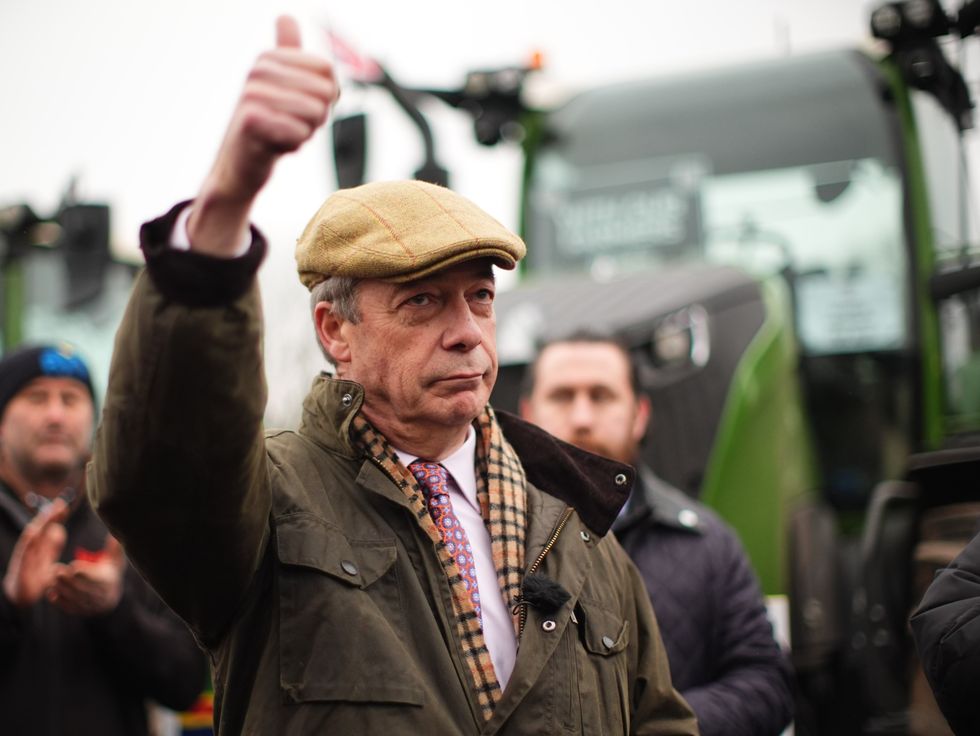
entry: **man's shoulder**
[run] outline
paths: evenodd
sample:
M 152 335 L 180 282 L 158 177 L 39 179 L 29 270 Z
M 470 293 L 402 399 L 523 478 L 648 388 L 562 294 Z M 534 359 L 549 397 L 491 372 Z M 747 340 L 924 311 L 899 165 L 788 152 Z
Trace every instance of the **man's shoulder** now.
M 308 454 L 304 452 L 304 447 L 307 443 L 297 431 L 290 429 L 274 428 L 264 430 L 264 436 L 266 452 L 276 467 L 298 460 Z
M 696 535 L 704 540 L 704 546 L 710 547 L 719 554 L 736 555 L 743 556 L 744 552 L 737 533 L 716 511 L 655 475 L 647 468 L 640 468 L 639 473 L 643 482 L 645 501 L 651 509 L 652 520 L 659 525 L 681 532 L 688 532 Z
M 283 428 L 267 428 L 264 432 L 265 445 L 267 454 L 275 461 L 280 463 L 289 461 L 302 462 L 310 462 L 323 456 L 351 460 L 350 453 L 344 448 L 338 447 L 327 438 L 316 436 L 302 430 Z
M 301 432 L 289 429 L 270 429 L 265 431 L 265 443 L 274 515 L 279 515 L 294 511 L 320 509 L 325 489 L 329 490 L 334 504 L 338 501 L 336 490 L 355 483 L 361 463 L 334 451 Z
M 662 479 L 645 466 L 640 466 L 638 470 L 639 486 L 643 493 L 642 502 L 650 514 L 650 520 L 656 524 L 680 531 L 685 531 L 699 535 L 715 533 L 718 527 L 725 525 L 713 511 L 693 497 Z

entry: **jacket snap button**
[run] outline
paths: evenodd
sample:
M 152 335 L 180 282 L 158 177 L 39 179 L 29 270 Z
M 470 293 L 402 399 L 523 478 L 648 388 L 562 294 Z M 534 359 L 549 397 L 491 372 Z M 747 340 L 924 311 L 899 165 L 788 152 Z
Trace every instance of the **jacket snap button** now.
M 353 399 L 352 394 L 346 393 L 341 396 L 341 402 L 344 407 L 348 407 L 353 403 Z
M 695 511 L 688 509 L 684 509 L 678 513 L 678 519 L 679 523 L 688 528 L 694 528 L 698 523 L 699 519 L 698 515 Z
M 555 621 L 548 619 L 550 620 L 545 620 L 542 624 L 542 629 L 547 632 L 555 631 L 556 625 Z
M 612 648 L 615 642 L 608 636 L 603 636 L 602 641 L 603 645 L 608 649 Z
M 584 530 L 580 532 L 580 536 L 582 540 L 586 542 L 590 541 L 590 535 L 586 530 L 585 532 Z
M 627 484 L 627 476 L 621 473 L 616 475 L 614 480 L 617 486 L 621 486 Z
M 358 574 L 358 570 L 355 564 L 348 560 L 344 560 L 341 562 L 341 566 L 345 573 L 354 576 Z

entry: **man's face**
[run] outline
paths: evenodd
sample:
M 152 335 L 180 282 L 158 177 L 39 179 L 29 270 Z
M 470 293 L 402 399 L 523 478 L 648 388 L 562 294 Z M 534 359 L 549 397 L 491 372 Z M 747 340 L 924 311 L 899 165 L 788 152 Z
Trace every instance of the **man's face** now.
M 464 428 L 483 411 L 497 376 L 493 303 L 496 288 L 489 260 L 476 260 L 448 268 L 427 278 L 403 284 L 366 280 L 358 284 L 357 301 L 361 319 L 357 324 L 346 322 L 340 327 L 343 338 L 338 364 L 342 377 L 360 382 L 365 388 L 364 414 L 395 443 L 422 433 Z
M 6 462 L 12 463 L 25 478 L 32 481 L 45 478 L 57 478 L 83 465 L 89 454 L 92 441 L 94 410 L 92 401 L 85 384 L 71 378 L 40 377 L 33 380 L 10 400 L 0 420 L 0 449 Z
M 647 399 L 637 397 L 632 388 L 627 356 L 616 345 L 600 342 L 568 342 L 552 344 L 542 351 L 536 365 L 532 394 L 521 401 L 521 415 L 559 438 L 585 449 L 622 462 L 634 463 L 649 417 L 649 403 Z

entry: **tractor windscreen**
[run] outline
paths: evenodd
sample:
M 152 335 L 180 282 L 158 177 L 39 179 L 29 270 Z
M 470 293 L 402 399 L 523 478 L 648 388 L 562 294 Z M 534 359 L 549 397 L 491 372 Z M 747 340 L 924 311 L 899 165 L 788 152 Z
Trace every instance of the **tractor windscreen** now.
M 869 94 L 869 86 L 883 85 L 873 65 L 860 54 L 848 52 L 785 60 L 741 72 L 608 88 L 581 95 L 552 117 L 531 160 L 525 209 L 530 275 L 580 271 L 604 279 L 677 261 L 700 261 L 736 265 L 758 275 L 782 273 L 789 279 L 798 307 L 797 327 L 805 354 L 820 355 L 904 349 L 911 338 L 906 302 L 908 258 L 903 217 L 903 182 L 891 118 L 879 93 Z

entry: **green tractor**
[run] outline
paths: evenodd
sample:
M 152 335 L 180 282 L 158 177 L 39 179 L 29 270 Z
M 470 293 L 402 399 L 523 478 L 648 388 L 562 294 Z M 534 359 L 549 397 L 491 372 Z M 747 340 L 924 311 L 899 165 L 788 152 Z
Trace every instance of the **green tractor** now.
M 586 327 L 619 334 L 632 348 L 655 411 L 644 455 L 661 476 L 716 509 L 740 533 L 778 622 L 781 610 L 801 688 L 797 734 L 918 734 L 946 732 L 912 654 L 906 619 L 932 574 L 979 528 L 980 504 L 980 248 L 968 216 L 963 132 L 971 125 L 972 102 L 961 74 L 951 65 L 936 39 L 974 33 L 980 13 L 977 1 L 968 3 L 951 19 L 934 0 L 882 4 L 873 14 L 872 31 L 888 50 L 879 57 L 857 50 L 833 51 L 595 89 L 579 94 L 555 110 L 530 110 L 521 100 L 522 68 L 473 73 L 460 90 L 405 89 L 383 69 L 373 83 L 389 90 L 422 130 L 426 156 L 416 176 L 446 184 L 447 172 L 436 163 L 434 140 L 416 104 L 429 95 L 472 114 L 478 141 L 492 145 L 520 127 L 526 162 L 522 192 L 522 228 L 530 250 L 517 287 L 497 295 L 500 376 L 493 400 L 497 408 L 516 408 L 521 374 L 539 342 Z M 365 168 L 364 119 L 339 119 L 333 132 L 340 185 L 358 184 Z
M 116 259 L 110 251 L 110 207 L 105 203 L 78 200 L 71 185 L 54 212 L 38 214 L 28 203 L 16 203 L 0 208 L 0 355 L 23 343 L 65 340 L 80 346 L 95 375 L 97 385 L 105 385 L 114 336 L 138 268 L 137 264 Z
M 644 447 L 646 458 L 661 476 L 714 508 L 738 531 L 770 600 L 774 620 L 784 623 L 801 687 L 796 734 L 944 734 L 913 656 L 905 620 L 930 578 L 978 528 L 980 509 L 980 248 L 968 214 L 963 131 L 970 126 L 972 103 L 962 78 L 937 44 L 938 37 L 972 35 L 980 18 L 980 1 L 968 2 L 950 19 L 936 0 L 885 3 L 874 12 L 872 29 L 888 50 L 880 56 L 850 49 L 588 90 L 555 110 L 528 109 L 520 94 L 528 68 L 474 72 L 459 90 L 406 90 L 383 70 L 370 82 L 388 90 L 421 129 L 426 155 L 415 176 L 446 184 L 448 174 L 435 160 L 435 142 L 417 103 L 431 95 L 472 115 L 477 140 L 491 146 L 520 129 L 526 160 L 522 191 L 522 227 L 530 252 L 517 287 L 498 295 L 498 337 L 502 369 L 493 400 L 498 408 L 516 408 L 520 378 L 539 341 L 585 327 L 622 335 L 634 353 L 656 414 Z M 104 380 L 111 342 L 135 268 L 108 255 L 108 209 L 68 198 L 56 213 L 41 218 L 23 204 L 0 211 L 0 336 L 4 350 L 26 340 L 66 338 L 85 346 L 97 376 Z M 365 172 L 365 118 L 353 116 L 334 123 L 335 162 L 341 187 L 361 182 Z

